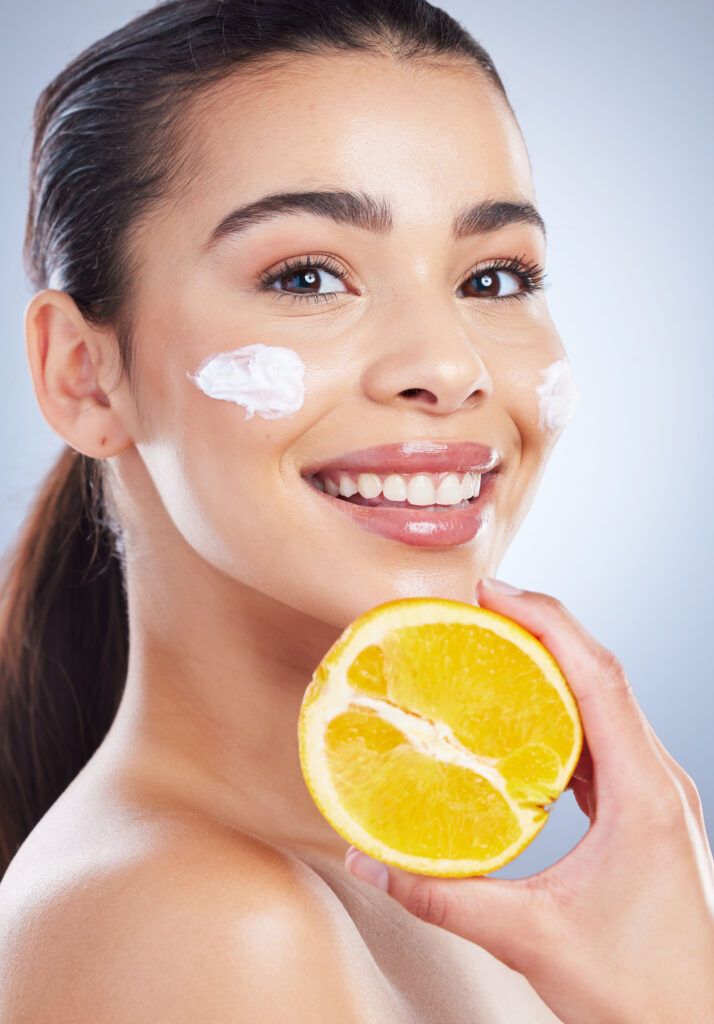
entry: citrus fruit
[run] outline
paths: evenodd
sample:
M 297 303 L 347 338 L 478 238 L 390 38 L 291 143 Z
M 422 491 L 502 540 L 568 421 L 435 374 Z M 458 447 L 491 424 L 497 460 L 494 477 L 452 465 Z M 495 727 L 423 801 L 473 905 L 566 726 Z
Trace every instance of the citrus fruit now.
M 505 616 L 474 605 L 438 598 L 407 598 L 380 604 L 352 622 L 327 652 L 313 674 L 302 701 L 299 718 L 299 749 L 303 776 L 316 805 L 335 830 L 356 847 L 378 859 L 413 872 L 446 876 L 468 876 L 492 871 L 513 859 L 538 834 L 548 818 L 547 808 L 567 786 L 582 750 L 583 734 L 575 699 L 555 659 L 529 631 Z

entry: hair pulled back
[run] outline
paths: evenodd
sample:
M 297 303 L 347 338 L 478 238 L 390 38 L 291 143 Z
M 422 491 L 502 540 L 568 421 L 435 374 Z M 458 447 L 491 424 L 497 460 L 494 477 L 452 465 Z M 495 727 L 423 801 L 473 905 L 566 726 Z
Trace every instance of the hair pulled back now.
M 293 56 L 356 50 L 389 55 L 398 62 L 472 61 L 505 97 L 505 90 L 488 54 L 454 18 L 423 0 L 172 0 L 157 6 L 83 51 L 45 88 L 36 105 L 25 250 L 26 270 L 35 289 L 56 288 L 68 292 L 90 324 L 113 327 L 118 341 L 121 372 L 133 383 L 131 297 L 135 273 L 129 244 L 130 232 L 145 212 L 163 199 L 180 174 L 186 104 L 201 90 L 237 70 L 267 70 Z M 67 447 L 40 488 L 14 546 L 4 555 L 0 596 L 0 877 L 27 835 L 100 745 L 119 706 L 127 668 L 128 628 L 120 527 L 115 518 L 102 463 Z

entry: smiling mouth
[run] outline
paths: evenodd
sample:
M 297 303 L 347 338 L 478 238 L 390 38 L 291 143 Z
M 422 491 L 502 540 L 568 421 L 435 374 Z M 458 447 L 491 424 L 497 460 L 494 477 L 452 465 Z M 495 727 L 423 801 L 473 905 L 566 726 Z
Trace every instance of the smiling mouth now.
M 367 473 L 351 474 L 345 471 L 331 469 L 318 472 L 304 479 L 315 489 L 335 499 L 366 507 L 409 509 L 415 512 L 446 512 L 465 508 L 476 501 L 484 484 L 494 474 L 495 470 L 488 472 L 395 473 L 381 474 Z

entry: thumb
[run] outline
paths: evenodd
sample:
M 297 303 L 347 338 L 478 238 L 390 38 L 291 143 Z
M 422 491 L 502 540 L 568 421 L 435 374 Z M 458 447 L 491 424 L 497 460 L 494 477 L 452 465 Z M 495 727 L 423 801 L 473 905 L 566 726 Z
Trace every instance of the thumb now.
M 527 886 L 527 880 L 503 880 L 480 876 L 464 878 L 446 878 L 411 873 L 376 860 L 351 846 L 345 856 L 345 866 L 353 876 L 385 891 L 415 917 L 451 932 L 477 944 L 514 969 L 524 971 L 533 955 L 545 941 L 542 914 L 536 913 L 535 894 Z

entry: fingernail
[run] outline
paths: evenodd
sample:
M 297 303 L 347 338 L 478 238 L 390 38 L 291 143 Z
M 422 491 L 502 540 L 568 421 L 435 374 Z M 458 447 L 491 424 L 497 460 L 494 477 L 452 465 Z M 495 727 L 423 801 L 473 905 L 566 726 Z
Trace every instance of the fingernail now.
M 512 586 L 506 582 L 492 578 L 486 578 L 482 580 L 484 586 L 497 592 L 510 595 L 515 595 L 524 593 L 523 590 Z
M 346 866 L 351 874 L 365 882 L 386 891 L 389 883 L 389 872 L 385 865 L 358 851 L 348 851 L 346 858 Z

